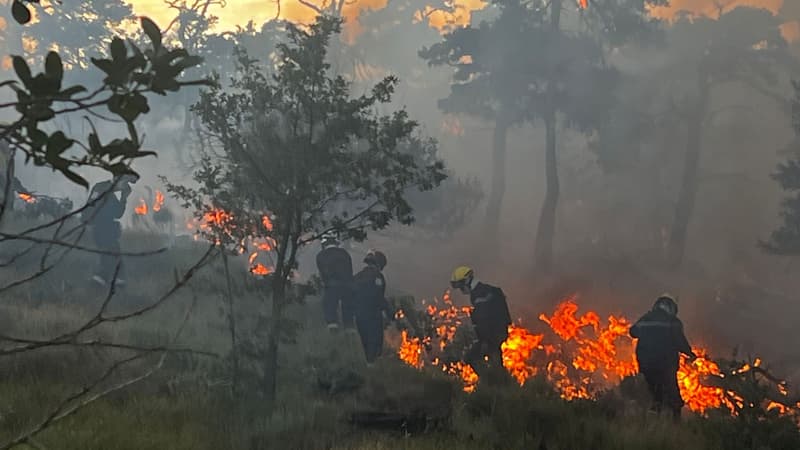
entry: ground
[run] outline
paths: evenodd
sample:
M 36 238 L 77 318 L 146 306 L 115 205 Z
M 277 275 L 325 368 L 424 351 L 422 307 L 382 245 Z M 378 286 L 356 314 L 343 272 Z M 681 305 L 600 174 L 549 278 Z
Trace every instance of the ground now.
M 390 347 L 375 367 L 367 368 L 354 334 L 330 334 L 322 324 L 320 307 L 315 297 L 291 307 L 288 316 L 298 327 L 294 338 L 282 344 L 277 401 L 271 413 L 246 377 L 242 384 L 249 390 L 232 399 L 228 354 L 230 342 L 225 315 L 224 282 L 218 264 L 207 267 L 167 305 L 137 319 L 104 328 L 91 337 L 147 345 L 170 344 L 213 352 L 222 357 L 170 355 L 156 373 L 140 382 L 94 402 L 38 435 L 28 448 L 61 449 L 320 449 L 646 449 L 770 449 L 799 448 L 797 430 L 779 423 L 766 428 L 718 414 L 706 419 L 687 412 L 680 424 L 647 413 L 634 379 L 625 385 L 634 389 L 616 388 L 595 401 L 563 402 L 543 380 L 533 379 L 524 386 L 481 387 L 472 395 L 462 392 L 458 381 L 434 370 L 418 371 L 398 361 Z M 4 356 L 0 372 L 0 443 L 38 425 L 58 404 L 108 367 L 114 359 L 127 354 L 122 350 L 77 349 L 68 346 Z M 0 328 L 3 334 L 39 338 L 53 336 L 92 316 L 103 299 L 103 291 L 86 283 L 90 256 L 77 256 L 43 279 L 0 294 Z M 198 244 L 182 243 L 163 254 L 128 263 L 129 284 L 111 306 L 118 311 L 153 301 L 204 250 Z M 240 330 L 253 326 L 254 312 L 266 307 L 256 293 L 258 284 L 243 272 L 233 280 Z M 101 389 L 150 370 L 160 359 L 156 354 L 133 364 L 105 383 Z M 126 239 L 140 247 L 160 245 L 156 238 L 126 235 Z M 404 424 L 393 420 L 377 427 L 375 412 L 408 418 Z M 16 265 L 17 276 L 36 263 L 34 256 Z M 178 340 L 173 340 L 175 331 L 184 318 L 189 318 Z

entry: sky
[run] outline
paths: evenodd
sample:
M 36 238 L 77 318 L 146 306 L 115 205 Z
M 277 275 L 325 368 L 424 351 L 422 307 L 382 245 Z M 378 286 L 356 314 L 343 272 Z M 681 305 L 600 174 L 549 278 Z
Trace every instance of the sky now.
M 219 29 L 230 30 L 237 26 L 245 26 L 250 19 L 258 25 L 276 16 L 278 4 L 273 0 L 227 0 L 225 7 L 213 6 L 210 11 L 220 19 Z M 777 14 L 788 0 L 671 0 L 670 6 L 656 8 L 651 13 L 658 17 L 668 19 L 672 17 L 679 11 L 687 11 L 693 14 L 715 16 L 718 10 L 717 4 L 723 4 L 727 10 L 739 6 L 752 6 L 765 8 Z M 482 9 L 487 3 L 482 0 L 454 0 L 457 12 L 452 14 L 441 11 L 428 11 L 426 20 L 436 29 L 445 29 L 448 23 L 465 24 L 470 20 L 471 12 Z M 361 31 L 357 19 L 359 12 L 363 9 L 379 9 L 385 7 L 387 0 L 359 0 L 344 8 L 344 15 L 347 19 L 345 27 L 345 38 L 349 40 L 355 39 Z M 174 15 L 174 12 L 165 7 L 163 0 L 130 0 L 135 12 L 140 15 L 147 15 L 164 27 Z M 282 0 L 280 18 L 303 22 L 313 19 L 313 11 L 296 0 Z M 800 22 L 792 21 L 784 25 L 784 34 L 791 40 L 800 39 Z M 311 0 L 312 3 L 321 4 L 322 0 Z
M 219 28 L 223 30 L 230 30 L 247 24 L 252 19 L 257 25 L 275 17 L 278 10 L 276 0 L 227 0 L 225 8 L 217 6 L 210 8 L 211 13 L 219 17 Z M 452 0 L 457 12 L 452 14 L 441 11 L 429 11 L 426 19 L 433 28 L 444 29 L 449 23 L 464 24 L 470 23 L 471 11 L 483 9 L 487 3 L 482 0 Z M 344 7 L 343 14 L 346 18 L 345 33 L 347 39 L 355 38 L 361 31 L 357 21 L 358 14 L 365 9 L 380 9 L 386 6 L 387 0 L 358 0 Z M 175 14 L 164 6 L 163 0 L 129 0 L 133 7 L 136 14 L 145 15 L 153 19 L 161 26 L 165 26 Z M 314 14 L 312 10 L 297 0 L 283 0 L 281 3 L 280 18 L 303 22 L 313 20 Z M 322 5 L 322 0 L 310 0 L 311 4 Z

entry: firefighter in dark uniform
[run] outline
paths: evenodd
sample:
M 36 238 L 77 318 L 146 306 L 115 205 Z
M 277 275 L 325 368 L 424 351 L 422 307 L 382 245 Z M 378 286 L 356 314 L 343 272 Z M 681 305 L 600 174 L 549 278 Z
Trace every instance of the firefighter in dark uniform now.
M 341 303 L 342 325 L 348 329 L 354 328 L 354 314 L 352 296 L 353 270 L 351 257 L 347 251 L 341 248 L 337 239 L 330 234 L 322 238 L 323 250 L 317 254 L 316 263 L 323 286 L 323 292 L 322 301 L 324 318 L 330 331 L 338 330 L 339 324 L 339 307 Z
M 692 360 L 696 358 L 684 333 L 682 322 L 677 318 L 678 306 L 674 299 L 669 294 L 664 294 L 657 299 L 652 309 L 637 321 L 630 329 L 631 336 L 637 339 L 636 355 L 640 372 L 644 376 L 653 399 L 653 411 L 660 412 L 665 408 L 672 412 L 674 418 L 679 419 L 683 403 L 677 382 L 677 372 L 679 364 L 679 352 L 689 356 Z
M 388 262 L 386 257 L 381 251 L 370 251 L 363 260 L 367 266 L 354 276 L 354 293 L 356 317 L 356 324 L 368 365 L 372 364 L 382 354 L 384 334 L 384 319 L 394 320 L 394 312 L 385 297 L 386 281 L 382 271 Z
M 472 307 L 471 318 L 477 339 L 465 354 L 465 362 L 471 366 L 479 376 L 490 373 L 499 374 L 503 372 L 502 350 L 501 346 L 508 336 L 508 327 L 512 323 L 506 300 L 506 296 L 500 288 L 478 281 L 475 277 L 472 269 L 463 265 L 455 269 L 451 278 L 451 286 L 469 296 Z M 490 372 L 486 372 L 486 362 L 488 361 Z
M 132 175 L 122 175 L 112 180 L 97 183 L 90 192 L 89 201 L 92 205 L 83 211 L 83 218 L 89 225 L 97 248 L 109 252 L 109 254 L 100 254 L 97 268 L 92 279 L 100 285 L 105 285 L 111 283 L 119 259 L 121 231 L 119 220 L 124 214 L 128 197 L 132 190 L 130 185 L 138 180 L 138 176 Z M 122 274 L 122 266 L 114 284 L 121 286 L 125 284 Z

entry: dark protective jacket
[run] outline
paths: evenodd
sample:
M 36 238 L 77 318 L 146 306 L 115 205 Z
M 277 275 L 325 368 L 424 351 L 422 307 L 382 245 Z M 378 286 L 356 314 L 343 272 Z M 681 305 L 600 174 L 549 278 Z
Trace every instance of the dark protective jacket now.
M 638 339 L 636 354 L 640 369 L 651 370 L 677 370 L 679 362 L 679 352 L 688 355 L 693 355 L 692 350 L 684 333 L 682 322 L 676 317 L 660 309 L 653 309 L 638 320 L 630 329 L 631 336 Z
M 478 282 L 476 286 L 470 291 L 470 299 L 471 303 L 474 308 L 471 314 L 471 318 L 478 340 L 485 342 L 500 345 L 507 337 L 508 326 L 512 323 L 506 300 L 506 296 L 501 289 L 484 283 Z
M 316 259 L 317 267 L 324 286 L 338 286 L 351 284 L 353 280 L 353 275 L 352 260 L 348 252 L 342 248 L 334 247 L 329 247 L 318 253 Z
M 357 316 L 361 316 L 370 315 L 375 316 L 384 311 L 388 315 L 393 313 L 385 297 L 386 285 L 386 281 L 384 275 L 375 266 L 369 265 L 355 275 L 353 283 L 354 291 L 354 305 Z
M 95 225 L 101 226 L 110 224 L 120 219 L 123 215 L 125 211 L 125 203 L 122 199 L 117 197 L 118 193 L 114 192 L 109 192 L 113 185 L 112 181 L 97 183 L 93 188 L 89 197 L 90 202 L 102 196 L 105 196 L 83 212 L 84 219 Z

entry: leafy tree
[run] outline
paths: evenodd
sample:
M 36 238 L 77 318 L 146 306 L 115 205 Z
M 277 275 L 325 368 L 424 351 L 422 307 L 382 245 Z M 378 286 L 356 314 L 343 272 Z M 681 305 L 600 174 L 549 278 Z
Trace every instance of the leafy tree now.
M 546 271 L 552 264 L 556 213 L 560 191 L 557 157 L 557 134 L 561 126 L 589 133 L 601 123 L 611 99 L 610 95 L 616 83 L 616 71 L 606 62 L 605 53 L 611 48 L 652 31 L 655 22 L 647 17 L 646 6 L 663 2 L 657 0 L 650 2 L 619 0 L 608 0 L 584 3 L 580 13 L 562 21 L 562 12 L 569 3 L 561 0 L 524 2 L 515 0 L 499 0 L 494 3 L 501 11 L 492 22 L 483 22 L 480 26 L 456 30 L 445 36 L 444 42 L 422 51 L 422 56 L 434 65 L 449 64 L 456 66 L 451 94 L 442 104 L 443 108 L 495 121 L 493 181 L 487 211 L 489 224 L 499 215 L 505 185 L 504 174 L 505 137 L 509 126 L 525 122 L 535 123 L 541 121 L 545 129 L 545 153 L 546 193 L 536 233 L 535 264 Z
M 690 221 L 693 214 L 698 187 L 698 176 L 703 138 L 707 127 L 718 112 L 712 108 L 714 90 L 732 83 L 742 84 L 755 92 L 783 101 L 773 90 L 779 83 L 779 74 L 792 64 L 787 44 L 781 34 L 779 21 L 767 10 L 740 7 L 720 15 L 719 19 L 701 18 L 682 18 L 669 29 L 667 41 L 672 50 L 666 66 L 661 72 L 671 78 L 669 96 L 677 117 L 684 126 L 684 149 L 682 174 L 670 232 L 667 259 L 672 266 L 679 266 L 683 259 Z
M 152 21 L 143 17 L 142 28 L 151 40 L 151 48 L 142 51 L 138 47 L 115 37 L 109 46 L 110 58 L 91 58 L 92 63 L 106 76 L 101 86 L 90 92 L 84 86 L 76 85 L 67 87 L 63 85 L 64 67 L 58 52 L 50 52 L 46 57 L 44 71 L 35 75 L 21 56 L 13 56 L 13 66 L 20 82 L 9 80 L 1 84 L 14 90 L 18 101 L 4 106 L 15 108 L 20 115 L 14 122 L 0 126 L 0 138 L 7 141 L 13 150 L 21 152 L 36 165 L 52 168 L 78 184 L 89 186 L 86 181 L 74 168 L 93 167 L 102 169 L 116 175 L 130 172 L 130 163 L 137 158 L 154 154 L 142 150 L 142 143 L 134 122 L 149 110 L 147 94 L 153 93 L 161 95 L 179 90 L 185 86 L 206 84 L 205 81 L 182 81 L 178 79 L 184 70 L 199 64 L 202 60 L 181 49 L 170 49 L 162 45 L 160 31 Z M 128 137 L 102 144 L 96 130 L 90 133 L 85 145 L 78 139 L 68 137 L 63 131 L 46 132 L 47 124 L 55 118 L 75 112 L 92 111 L 103 106 L 126 126 Z M 68 151 L 81 146 L 82 152 Z
M 368 230 L 381 230 L 394 220 L 408 225 L 414 221 L 413 210 L 405 196 L 409 189 L 431 190 L 444 179 L 443 164 L 434 159 L 421 164 L 401 148 L 415 138 L 416 123 L 402 109 L 390 115 L 378 115 L 375 109 L 390 101 L 398 80 L 386 77 L 366 95 L 351 97 L 349 84 L 340 76 L 331 75 L 326 56 L 331 38 L 340 31 L 341 19 L 322 16 L 306 29 L 288 24 L 288 42 L 277 46 L 277 68 L 268 75 L 252 60 L 243 57 L 229 93 L 218 87 L 203 93 L 195 109 L 220 156 L 207 158 L 196 174 L 197 188 L 169 185 L 168 189 L 182 199 L 202 218 L 213 212 L 220 212 L 226 233 L 219 244 L 236 249 L 244 239 L 256 238 L 268 242 L 274 256 L 274 265 L 267 281 L 271 294 L 271 313 L 263 322 L 261 348 L 263 387 L 267 400 L 275 400 L 279 343 L 291 325 L 282 315 L 283 309 L 296 297 L 290 281 L 297 262 L 298 251 L 327 232 L 338 232 L 342 238 L 364 239 Z M 334 203 L 344 206 L 334 210 L 329 206 Z
M 93 168 L 112 175 L 130 173 L 133 161 L 153 153 L 143 150 L 136 120 L 149 112 L 148 96 L 152 94 L 165 95 L 189 85 L 207 84 L 207 81 L 184 81 L 181 77 L 184 70 L 199 64 L 201 60 L 182 49 L 163 45 L 160 31 L 150 19 L 141 18 L 142 29 L 150 41 L 148 46 L 139 46 L 118 38 L 111 40 L 105 53 L 109 58 L 94 58 L 90 61 L 102 74 L 97 84 L 67 86 L 64 79 L 65 67 L 58 52 L 49 52 L 45 58 L 43 72 L 35 73 L 21 56 L 13 56 L 13 67 L 19 80 L 0 81 L 0 87 L 12 90 L 17 99 L 1 106 L 14 118 L 8 123 L 0 124 L 0 144 L 12 159 L 17 151 L 40 168 L 55 171 L 76 183 L 87 187 L 83 169 Z M 26 445 L 38 446 L 35 436 L 96 401 L 146 378 L 161 368 L 167 355 L 176 351 L 212 355 L 207 352 L 175 349 L 175 338 L 167 345 L 149 347 L 133 342 L 112 341 L 97 337 L 98 330 L 141 316 L 162 306 L 213 256 L 210 250 L 181 276 L 166 293 L 148 305 L 135 307 L 124 312 L 110 312 L 109 307 L 115 293 L 114 280 L 99 307 L 82 321 L 68 324 L 53 337 L 13 336 L 4 331 L 1 337 L 0 356 L 30 355 L 44 349 L 55 351 L 59 349 L 92 348 L 107 367 L 101 374 L 90 374 L 85 385 L 38 418 L 24 418 L 27 429 L 14 436 L 5 436 L 0 448 L 8 449 Z M 6 294 L 16 287 L 32 285 L 42 281 L 42 277 L 60 265 L 71 252 L 104 253 L 101 249 L 84 247 L 80 241 L 86 229 L 86 223 L 75 224 L 73 218 L 107 197 L 107 193 L 77 209 L 23 230 L 11 230 L 3 220 L 10 200 L 10 178 L 7 171 L 0 179 L 6 180 L 0 205 L 0 243 L 6 251 L 0 268 L 4 273 L 0 294 Z M 91 131 L 85 139 L 70 134 L 70 130 L 59 130 L 53 120 L 73 113 L 91 116 Z M 100 123 L 112 121 L 123 124 L 125 135 L 103 144 L 94 128 L 96 118 Z M 147 372 L 125 377 L 118 374 L 135 361 L 140 361 L 157 354 L 159 359 Z M 22 257 L 40 254 L 34 273 L 28 273 L 31 265 L 24 262 Z M 110 387 L 109 381 L 115 378 L 128 378 Z M 15 14 L 19 16 L 22 3 L 14 2 Z M 59 301 L 64 293 L 58 289 Z
M 783 190 L 787 192 L 788 196 L 783 202 L 781 214 L 783 224 L 772 233 L 769 239 L 761 242 L 761 246 L 768 252 L 780 255 L 800 255 L 800 82 L 794 82 L 795 95 L 792 111 L 793 120 L 792 121 L 796 136 L 796 140 L 792 143 L 794 155 L 785 162 L 778 165 L 777 171 L 773 174 L 773 178 L 777 181 Z
M 454 68 L 450 96 L 439 101 L 439 107 L 445 112 L 466 115 L 493 122 L 491 185 L 487 202 L 485 225 L 487 236 L 496 239 L 506 184 L 506 146 L 508 129 L 523 122 L 526 104 L 519 94 L 526 91 L 528 80 L 524 65 L 526 61 L 517 44 L 522 45 L 521 39 L 533 39 L 533 35 L 521 36 L 519 30 L 527 28 L 527 12 L 521 13 L 525 8 L 521 3 L 503 8 L 500 18 L 493 22 L 483 22 L 477 27 L 458 28 L 445 35 L 442 42 L 421 50 L 418 54 L 432 66 L 448 65 Z

